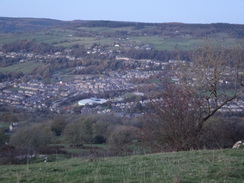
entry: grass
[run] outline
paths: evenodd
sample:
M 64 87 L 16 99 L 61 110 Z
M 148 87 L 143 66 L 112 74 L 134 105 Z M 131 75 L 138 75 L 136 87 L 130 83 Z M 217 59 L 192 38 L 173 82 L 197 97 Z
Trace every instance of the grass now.
M 0 122 L 0 128 L 6 129 L 7 128 L 8 128 L 11 123 Z
M 175 37 L 155 36 L 133 36 L 135 37 L 130 37 L 130 41 L 132 42 L 134 41 L 138 43 L 145 44 L 151 44 L 158 50 L 193 50 L 197 48 L 203 44 L 205 42 L 207 42 L 203 39 L 199 38 L 194 38 L 190 36 Z M 212 37 L 213 41 L 215 41 L 217 42 L 221 40 L 222 44 L 226 46 L 232 46 L 236 44 L 237 40 L 229 37 L 225 37 L 225 35 L 219 34 L 221 35 L 216 35 L 216 37 Z M 243 38 L 238 41 L 241 43 L 243 43 L 244 42 Z
M 67 152 L 73 154 L 71 155 L 80 156 L 86 154 L 86 155 L 90 153 L 92 152 L 90 151 L 101 152 L 105 152 L 105 151 L 107 147 L 107 145 L 103 144 L 83 144 L 83 146 L 79 147 L 70 147 L 70 145 L 68 144 L 56 144 L 54 145 L 63 147 L 61 149 L 66 151 Z
M 72 38 L 71 40 L 71 38 L 67 40 L 67 42 L 55 44 L 55 46 L 67 47 L 71 47 L 71 46 L 76 44 L 83 45 L 92 45 L 93 41 L 94 43 L 94 38 L 92 38 L 86 37 L 82 38 L 76 37 L 78 38 Z
M 185 182 L 189 183 L 202 182 L 220 182 L 241 183 L 244 179 L 244 149 L 227 149 L 225 150 L 198 151 L 180 152 L 166 153 L 146 155 L 136 156 L 93 159 L 72 159 L 54 162 L 44 163 L 45 162 L 27 165 L 12 165 L 0 166 L 1 171 L 0 178 L 0 182 L 30 182 L 34 183 L 49 182 L 75 182 L 92 183 L 96 182 L 103 183 L 121 182 L 126 183 L 142 183 L 177 182 Z
M 48 32 L 44 31 L 28 33 L 14 33 L 16 34 L 8 33 L 1 33 L 0 36 L 0 44 L 4 44 L 13 42 L 19 40 L 33 40 L 33 39 L 38 42 L 41 42 L 50 44 L 54 42 L 58 42 L 67 40 L 72 39 L 74 38 L 69 36 L 69 35 L 74 33 L 74 31 L 66 30 L 53 29 Z
M 6 67 L 4 67 L 0 68 L 0 72 L 6 73 L 11 72 L 23 72 L 25 74 L 31 73 L 34 69 L 41 66 L 42 65 L 44 64 L 40 62 L 27 62 L 25 63 L 20 63 L 16 64 Z
M 75 37 L 74 35 L 76 31 L 74 31 L 63 29 L 54 29 L 47 32 L 41 32 L 27 33 L 9 34 L 1 33 L 0 36 L 0 45 L 3 44 L 10 43 L 19 40 L 34 40 L 37 42 L 42 43 L 46 43 L 50 44 L 55 43 L 54 45 L 57 46 L 70 47 L 76 44 L 90 46 L 94 43 L 99 43 L 103 45 L 112 45 L 114 41 L 110 38 L 105 38 L 101 39 L 89 37 Z
M 163 82 L 159 79 L 150 79 L 149 82 L 152 83 L 159 84 Z
M 159 50 L 173 50 L 177 49 L 182 50 L 190 50 L 195 49 L 195 48 L 203 43 L 203 40 L 198 39 L 190 37 L 182 37 L 172 38 L 160 36 L 141 36 L 139 37 L 131 37 L 130 40 L 132 41 L 136 41 L 140 43 L 145 43 L 154 45 L 155 48 Z

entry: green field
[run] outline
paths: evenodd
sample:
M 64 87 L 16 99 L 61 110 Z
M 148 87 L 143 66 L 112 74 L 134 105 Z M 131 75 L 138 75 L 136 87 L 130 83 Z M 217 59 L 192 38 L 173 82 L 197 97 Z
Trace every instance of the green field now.
M 8 165 L 0 166 L 1 171 L 0 178 L 0 182 L 27 182 L 38 183 L 47 182 L 51 183 L 58 182 L 65 182 L 74 183 L 78 182 L 87 183 L 155 183 L 176 183 L 180 182 L 195 183 L 197 182 L 242 183 L 244 179 L 244 149 L 226 149 L 224 150 L 199 151 L 177 152 L 156 154 L 136 156 L 121 157 L 103 158 L 99 159 L 95 158 L 85 158 L 64 160 L 44 163 L 44 162 L 34 164 L 18 165 Z
M 20 40 L 34 40 L 38 42 L 41 42 L 51 44 L 51 43 L 65 41 L 74 40 L 74 38 L 69 36 L 70 35 L 72 35 L 73 31 L 65 30 L 53 30 L 45 32 L 43 31 L 39 32 L 27 33 L 17 33 L 13 34 L 9 33 L 9 34 L 4 33 L 0 34 L 0 44 L 4 44 L 9 43 Z
M 70 39 L 67 41 L 63 43 L 54 44 L 56 45 L 54 46 L 70 47 L 76 44 L 88 46 L 90 46 L 94 43 L 99 43 L 103 45 L 105 44 L 109 44 L 112 45 L 112 40 L 110 39 L 100 39 L 88 37 L 81 37 L 83 38 L 77 37 L 72 37 L 74 38 Z
M 31 73 L 34 69 L 43 65 L 43 63 L 39 62 L 28 62 L 24 63 L 20 63 L 16 64 L 6 67 L 2 67 L 0 68 L 0 72 L 5 73 L 12 72 L 16 73 L 19 72 L 23 72 L 25 74 Z
M 193 50 L 197 48 L 207 41 L 204 39 L 198 38 L 194 38 L 190 36 L 178 37 L 174 37 L 154 36 L 138 36 L 136 37 L 130 37 L 130 41 L 132 42 L 134 41 L 141 44 L 145 43 L 153 45 L 155 49 L 160 50 Z M 216 35 L 216 37 L 209 38 L 213 40 L 213 42 L 222 42 L 220 43 L 224 46 L 232 46 L 238 43 L 236 42 L 238 41 L 234 39 L 229 37 L 223 37 L 226 35 Z M 244 43 L 244 39 L 240 39 L 238 42 L 243 44 Z
M 7 128 L 9 127 L 10 123 L 0 122 L 0 128 L 8 129 Z

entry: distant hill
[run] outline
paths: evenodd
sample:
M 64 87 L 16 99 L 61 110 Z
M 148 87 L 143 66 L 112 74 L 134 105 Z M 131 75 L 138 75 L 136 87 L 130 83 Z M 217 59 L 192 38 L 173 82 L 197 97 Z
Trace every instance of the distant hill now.
M 232 37 L 237 38 L 244 38 L 244 25 L 236 24 L 219 23 L 209 24 L 195 24 L 173 23 L 147 23 L 131 22 L 109 21 L 87 21 L 83 20 L 65 21 L 49 19 L 33 18 L 14 18 L 0 17 L 0 32 L 4 33 L 25 32 L 40 31 L 55 28 L 74 29 L 78 27 L 107 27 L 111 28 L 132 27 L 139 32 L 144 35 L 164 35 L 168 36 L 187 35 L 192 35 L 196 37 L 203 37 L 211 34 L 220 33 L 225 33 Z
M 12 18 L 0 17 L 0 32 L 19 32 L 34 31 L 38 31 L 51 28 L 65 26 L 67 23 L 64 21 L 54 20 L 50 19 L 46 19 L 28 18 Z

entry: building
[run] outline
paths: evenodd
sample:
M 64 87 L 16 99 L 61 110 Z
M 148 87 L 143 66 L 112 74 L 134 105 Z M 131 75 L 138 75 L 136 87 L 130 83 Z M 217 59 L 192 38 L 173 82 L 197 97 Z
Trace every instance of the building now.
M 81 106 L 88 105 L 86 104 L 90 105 L 97 104 L 102 104 L 107 102 L 107 100 L 105 99 L 91 98 L 90 99 L 86 99 L 78 101 L 78 105 Z

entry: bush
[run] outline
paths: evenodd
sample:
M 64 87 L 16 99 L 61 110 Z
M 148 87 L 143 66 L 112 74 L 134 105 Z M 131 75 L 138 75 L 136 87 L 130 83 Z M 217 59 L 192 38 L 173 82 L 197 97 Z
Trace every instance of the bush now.
M 211 120 L 206 125 L 203 130 L 200 143 L 201 142 L 203 147 L 212 149 L 215 148 L 231 148 L 235 142 L 244 139 L 244 121 L 239 118 L 233 119 L 235 118 L 229 118 L 225 119 L 221 118 L 215 118 Z
M 132 127 L 124 126 L 119 126 L 121 127 L 117 127 L 112 133 L 108 140 L 108 144 L 110 147 L 110 152 L 115 155 L 121 155 L 131 153 L 133 150 L 131 144 L 132 146 L 132 141 L 136 138 L 137 134 L 137 132 L 136 128 Z

